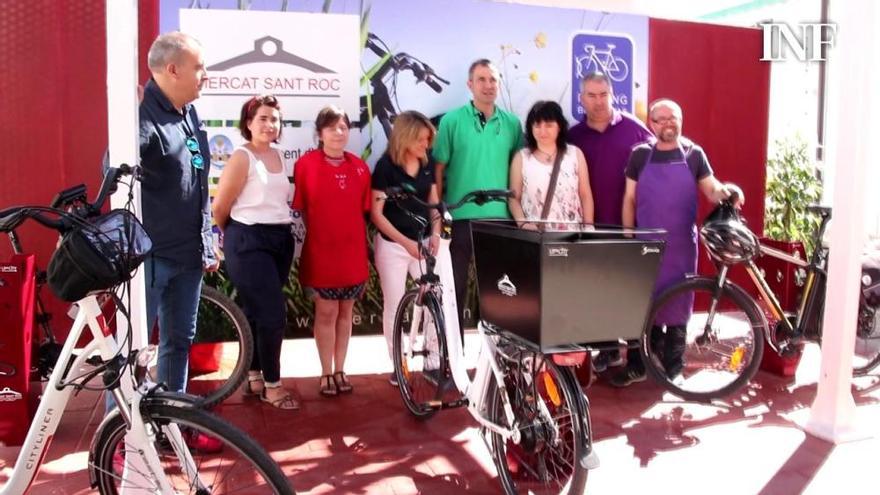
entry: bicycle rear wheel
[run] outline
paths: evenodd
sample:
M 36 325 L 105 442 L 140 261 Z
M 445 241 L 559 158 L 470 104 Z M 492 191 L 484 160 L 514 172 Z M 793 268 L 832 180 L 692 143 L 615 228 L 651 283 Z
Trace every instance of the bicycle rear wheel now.
M 401 299 L 396 315 L 393 336 L 393 358 L 394 370 L 402 400 L 409 411 L 418 419 L 428 419 L 437 411 L 433 406 L 442 400 L 445 385 L 450 378 L 443 314 L 437 301 L 433 294 L 429 293 L 424 296 L 423 304 L 419 304 L 419 290 L 415 289 L 407 292 Z
M 156 434 L 155 446 L 159 454 L 165 477 L 177 493 L 210 494 L 230 493 L 277 494 L 294 494 L 293 490 L 277 463 L 259 446 L 242 432 L 214 415 L 200 409 L 179 407 L 160 403 L 142 404 L 143 419 Z M 131 466 L 125 470 L 126 457 L 140 455 L 141 446 L 127 444 L 125 440 L 127 428 L 122 416 L 115 412 L 114 416 L 107 419 L 97 433 L 89 457 L 89 464 L 93 485 L 101 494 L 136 493 L 158 493 L 158 485 L 154 473 L 140 472 Z M 193 450 L 184 445 L 175 445 L 171 431 L 175 426 L 185 432 L 185 436 L 207 435 L 220 441 L 223 447 L 220 452 L 207 454 Z M 177 449 L 190 452 L 194 462 L 188 465 L 181 462 L 175 453 Z
M 880 364 L 880 312 L 875 308 L 868 307 L 863 300 L 860 304 L 859 312 L 858 327 L 856 335 L 853 363 L 853 376 L 864 376 Z
M 709 278 L 699 277 L 686 280 L 671 287 L 658 296 L 646 321 L 640 348 L 644 364 L 649 374 L 671 393 L 688 400 L 705 401 L 720 398 L 736 391 L 748 382 L 755 375 L 761 362 L 764 345 L 764 321 L 756 305 L 741 289 L 726 285 L 716 298 L 717 280 Z
M 190 355 L 190 365 L 186 392 L 203 398 L 202 407 L 211 408 L 219 404 L 235 392 L 244 380 L 251 363 L 254 350 L 253 337 L 248 321 L 243 312 L 231 298 L 213 287 L 202 284 L 196 333 Z
M 514 425 L 509 425 L 504 412 L 504 403 L 497 385 L 492 381 L 488 391 L 490 398 L 490 420 L 496 424 L 518 429 L 521 437 L 518 443 L 495 432 L 490 433 L 490 445 L 500 481 L 506 494 L 582 494 L 589 474 L 585 462 L 592 445 L 587 403 L 570 368 L 557 367 L 546 355 L 511 346 L 504 350 L 505 387 L 514 413 Z
M 231 298 L 213 287 L 202 284 L 199 303 L 195 336 L 190 351 L 186 393 L 200 397 L 200 407 L 208 409 L 215 407 L 235 392 L 244 380 L 250 365 L 254 350 L 253 337 L 250 326 L 244 313 Z M 115 326 L 115 300 L 111 297 L 102 297 L 102 309 Z M 158 344 L 157 326 L 150 329 L 151 342 Z M 158 373 L 155 365 L 149 369 L 153 380 L 157 382 Z

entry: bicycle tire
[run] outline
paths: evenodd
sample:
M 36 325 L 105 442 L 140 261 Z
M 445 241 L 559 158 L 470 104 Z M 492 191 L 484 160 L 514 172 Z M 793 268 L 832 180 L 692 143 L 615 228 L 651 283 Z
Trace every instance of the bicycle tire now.
M 717 340 L 713 342 L 697 342 L 703 331 L 708 313 L 701 308 L 709 308 L 717 288 L 717 279 L 705 277 L 693 277 L 667 288 L 657 297 L 646 320 L 641 339 L 640 353 L 647 372 L 667 390 L 684 399 L 705 402 L 724 397 L 738 390 L 751 380 L 757 372 L 763 355 L 765 320 L 755 302 L 739 287 L 728 282 L 722 289 L 717 311 L 713 316 L 712 329 Z M 674 327 L 654 320 L 663 318 L 661 310 L 692 296 L 690 306 L 692 310 L 687 324 L 679 327 L 685 329 L 684 342 L 676 347 L 673 338 L 667 339 L 659 331 L 682 333 Z M 661 341 L 666 348 L 660 350 Z
M 853 360 L 853 376 L 865 376 L 880 364 L 880 311 L 875 309 L 869 310 L 866 306 L 864 301 L 860 301 L 858 327 L 856 335 L 855 350 Z
M 145 399 L 141 409 L 145 422 L 149 422 L 157 433 L 156 447 L 168 479 L 177 493 L 206 493 L 205 489 L 210 488 L 210 493 L 224 493 L 224 489 L 249 493 L 269 493 L 284 495 L 295 493 L 279 466 L 256 442 L 240 430 L 211 413 L 194 407 L 182 407 L 166 401 Z M 93 486 L 103 495 L 116 495 L 124 482 L 127 494 L 143 489 L 155 493 L 155 477 L 149 473 L 125 472 L 126 478 L 122 479 L 125 456 L 137 453 L 140 447 L 127 447 L 123 444 L 127 428 L 126 423 L 117 410 L 104 420 L 95 435 L 89 457 L 89 468 Z M 198 477 L 206 486 L 196 488 L 183 474 L 187 468 L 179 466 L 178 458 L 169 447 L 170 441 L 164 433 L 168 424 L 175 424 L 190 432 L 210 435 L 224 444 L 220 453 L 208 454 L 203 458 L 196 450 L 190 450 L 198 470 Z M 232 457 L 237 454 L 239 458 L 238 462 L 228 462 Z M 231 472 L 217 473 L 224 467 L 229 468 Z M 238 467 L 244 467 L 237 474 L 231 471 Z M 247 462 L 247 466 L 240 466 L 242 461 Z
M 245 379 L 253 357 L 254 347 L 252 330 L 244 313 L 230 297 L 213 287 L 203 284 L 200 297 L 199 314 L 194 343 L 212 343 L 223 342 L 218 368 L 214 371 L 196 369 L 191 361 L 187 384 L 187 393 L 201 397 L 201 407 L 209 409 L 218 405 L 234 393 Z
M 414 417 L 426 421 L 438 411 L 431 405 L 442 399 L 445 384 L 450 378 L 447 344 L 445 334 L 445 322 L 438 302 L 433 293 L 426 293 L 422 304 L 418 305 L 419 291 L 418 287 L 405 293 L 401 299 L 396 313 L 393 334 L 393 357 L 394 371 L 400 394 L 405 406 Z M 436 346 L 432 346 L 431 338 L 436 339 Z
M 516 350 L 505 354 L 511 358 L 502 365 L 505 370 L 505 386 L 510 392 L 511 405 L 518 425 L 522 435 L 519 443 L 514 443 L 512 439 L 507 441 L 498 433 L 490 432 L 491 452 L 504 492 L 509 495 L 524 493 L 534 494 L 549 493 L 570 495 L 584 493 L 588 475 L 585 459 L 592 448 L 591 431 L 587 403 L 571 369 L 557 366 L 548 356 L 534 351 Z M 508 427 L 501 396 L 497 385 L 493 379 L 487 389 L 491 401 L 489 407 L 491 422 Z M 531 356 L 531 365 L 524 363 L 523 357 Z M 538 406 L 540 400 L 544 407 Z

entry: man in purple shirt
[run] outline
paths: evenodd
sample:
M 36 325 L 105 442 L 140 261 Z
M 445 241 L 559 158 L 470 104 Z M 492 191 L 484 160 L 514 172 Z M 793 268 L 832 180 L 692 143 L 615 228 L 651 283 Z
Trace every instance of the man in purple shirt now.
M 624 173 L 631 151 L 636 146 L 654 138 L 647 128 L 633 116 L 612 108 L 613 90 L 611 82 L 604 73 L 594 72 L 585 76 L 580 85 L 580 102 L 586 113 L 584 120 L 570 129 L 568 139 L 570 143 L 580 148 L 585 156 L 589 170 L 590 184 L 594 200 L 594 215 L 596 224 L 622 225 L 622 209 L 626 178 Z M 592 364 L 597 372 L 602 372 L 610 366 L 618 366 L 624 363 L 619 350 L 601 351 Z

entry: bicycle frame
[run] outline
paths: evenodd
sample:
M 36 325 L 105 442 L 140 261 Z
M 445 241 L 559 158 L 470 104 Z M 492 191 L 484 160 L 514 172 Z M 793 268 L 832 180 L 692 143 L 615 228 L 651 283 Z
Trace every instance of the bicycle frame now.
M 73 389 L 67 379 L 71 371 L 79 371 L 96 351 L 105 363 L 117 356 L 117 343 L 103 317 L 96 296 L 90 295 L 78 302 L 79 310 L 62 349 L 58 364 L 54 369 L 43 393 L 39 406 L 13 468 L 12 475 L 0 491 L 0 495 L 26 493 L 37 476 L 38 471 L 63 415 Z M 140 456 L 127 455 L 125 469 L 141 469 L 154 475 L 164 493 L 174 493 L 166 478 L 155 474 L 163 472 L 153 442 L 140 414 L 140 400 L 151 385 L 145 382 L 135 393 L 125 389 L 128 382 L 124 378 L 111 391 L 120 412 L 129 426 L 128 434 L 130 443 L 143 446 Z M 87 325 L 94 339 L 74 355 L 75 346 Z M 195 464 L 187 451 L 177 456 L 190 466 Z M 174 425 L 168 433 L 177 438 L 177 445 L 182 439 L 179 431 Z M 127 400 L 129 396 L 133 398 L 130 407 Z
M 500 351 L 492 334 L 480 323 L 477 328 L 481 345 L 478 356 L 473 381 L 469 378 L 464 362 L 464 354 L 460 339 L 460 334 L 456 331 L 451 331 L 444 324 L 450 370 L 455 385 L 463 398 L 445 405 L 440 399 L 429 404 L 439 409 L 457 407 L 465 405 L 473 418 L 483 427 L 500 435 L 506 440 L 520 441 L 520 430 L 516 428 L 508 428 L 489 420 L 486 416 L 489 406 L 489 385 L 493 379 L 503 402 L 504 413 L 507 423 L 513 425 L 515 420 L 513 409 L 504 382 L 504 375 L 498 363 L 497 357 Z M 416 341 L 417 330 L 424 315 L 424 306 L 417 305 L 410 326 L 408 352 L 411 353 L 421 345 L 431 345 L 428 343 Z M 428 292 L 437 292 L 437 284 L 425 282 L 420 285 L 421 296 Z M 546 409 L 542 412 L 552 421 L 552 416 Z
M 819 278 L 826 276 L 827 250 L 821 246 L 821 241 L 830 217 L 824 213 L 813 238 L 815 247 L 809 261 L 763 244 L 759 244 L 760 254 L 772 257 L 806 270 L 806 278 L 802 296 L 793 323 L 759 269 L 753 260 L 745 261 L 744 267 L 774 319 L 782 325 L 790 338 L 796 341 L 805 337 L 805 325 L 816 310 L 816 297 L 824 297 L 824 285 Z M 767 341 L 776 352 L 783 352 L 775 331 L 766 324 L 764 330 Z M 730 266 L 724 265 L 720 270 L 717 278 L 719 288 L 725 284 Z M 821 328 L 812 339 L 817 340 L 821 339 Z M 711 322 L 711 317 L 707 322 L 707 329 Z M 714 307 L 709 314 L 714 314 Z

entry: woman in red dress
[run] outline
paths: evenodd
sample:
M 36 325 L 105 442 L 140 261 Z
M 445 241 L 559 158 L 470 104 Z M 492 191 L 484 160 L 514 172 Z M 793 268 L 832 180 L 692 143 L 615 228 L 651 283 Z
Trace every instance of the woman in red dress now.
M 362 295 L 368 276 L 367 244 L 365 216 L 370 210 L 370 173 L 367 164 L 355 155 L 344 150 L 349 138 L 350 120 L 344 111 L 334 106 L 322 109 L 315 121 L 316 132 L 319 140 L 317 149 L 303 155 L 295 164 L 295 188 L 293 208 L 302 212 L 306 228 L 306 235 L 299 266 L 300 281 L 305 291 L 315 302 L 314 333 L 322 368 L 319 391 L 322 395 L 331 396 L 352 391 L 352 386 L 343 369 L 352 328 L 352 313 L 355 300 Z

